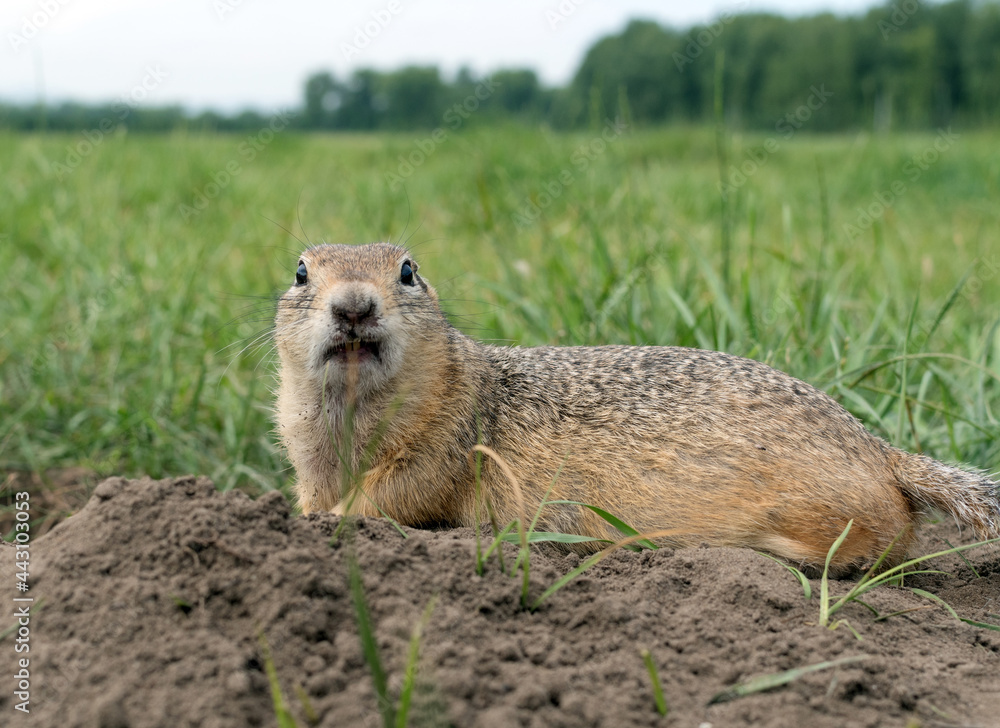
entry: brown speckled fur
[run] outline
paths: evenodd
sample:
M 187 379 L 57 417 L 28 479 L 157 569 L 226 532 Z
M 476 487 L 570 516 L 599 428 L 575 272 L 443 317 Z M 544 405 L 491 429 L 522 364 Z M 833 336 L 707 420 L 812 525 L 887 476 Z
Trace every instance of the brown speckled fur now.
M 518 478 L 532 514 L 551 485 L 550 498 L 587 502 L 612 512 L 641 531 L 680 529 L 685 534 L 663 540 L 671 545 L 704 544 L 758 548 L 806 565 L 822 564 L 830 546 L 851 518 L 855 523 L 833 564 L 843 571 L 871 562 L 906 528 L 891 561 L 900 562 L 923 510 L 940 508 L 985 537 L 1000 535 L 999 487 L 982 473 L 953 467 L 891 447 L 820 390 L 758 362 L 721 353 L 676 347 L 494 347 L 475 342 L 450 326 L 439 309 L 436 292 L 418 275 L 410 252 L 393 244 L 362 246 L 317 245 L 301 254 L 309 277 L 279 300 L 275 334 L 281 364 L 276 418 L 279 435 L 297 472 L 296 491 L 302 510 L 342 510 L 344 461 L 356 472 L 364 465 L 366 444 L 376 442 L 351 511 L 376 517 L 380 510 L 405 525 L 472 525 L 486 516 L 475 500 L 472 448 L 479 441 L 500 454 Z M 587 509 L 561 505 L 544 508 L 538 528 L 614 539 L 620 536 Z M 513 488 L 493 461 L 484 461 L 481 482 L 503 524 L 518 517 Z M 346 338 L 379 341 L 379 357 L 326 361 L 323 353 Z M 356 401 L 352 443 L 344 440 L 345 408 Z M 400 280 L 404 261 L 415 271 L 412 286 Z

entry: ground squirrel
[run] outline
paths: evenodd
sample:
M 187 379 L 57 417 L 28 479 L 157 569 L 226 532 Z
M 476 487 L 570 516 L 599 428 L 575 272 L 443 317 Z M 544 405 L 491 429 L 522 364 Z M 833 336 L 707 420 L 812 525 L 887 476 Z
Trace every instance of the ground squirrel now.
M 480 442 L 498 453 L 519 481 L 530 514 L 544 498 L 573 500 L 601 507 L 643 532 L 676 528 L 684 534 L 664 539 L 669 545 L 708 545 L 758 548 L 805 565 L 820 565 L 850 519 L 855 523 L 832 565 L 847 570 L 872 562 L 902 531 L 904 535 L 891 560 L 901 561 L 922 512 L 931 507 L 945 511 L 983 537 L 1000 536 L 1000 489 L 985 474 L 951 466 L 889 446 L 822 391 L 758 362 L 717 352 L 677 347 L 501 347 L 482 344 L 453 329 L 442 313 L 435 290 L 420 276 L 412 253 L 396 245 L 381 243 L 361 246 L 319 245 L 302 252 L 291 288 L 279 300 L 274 333 L 280 362 L 276 417 L 279 435 L 297 474 L 296 494 L 302 511 L 343 511 L 344 473 L 364 470 L 351 511 L 370 516 L 385 514 L 406 525 L 474 525 L 486 517 L 475 496 L 473 448 Z M 554 505 L 544 508 L 537 529 L 615 539 L 622 536 L 591 511 L 578 506 Z M 502 526 L 518 517 L 517 494 L 497 463 L 485 458 L 480 480 Z

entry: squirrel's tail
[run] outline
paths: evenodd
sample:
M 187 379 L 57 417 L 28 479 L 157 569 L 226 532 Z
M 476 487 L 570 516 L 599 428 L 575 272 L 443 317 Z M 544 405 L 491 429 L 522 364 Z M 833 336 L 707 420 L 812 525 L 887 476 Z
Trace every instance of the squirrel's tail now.
M 929 506 L 954 516 L 960 524 L 971 526 L 979 538 L 985 539 L 1000 537 L 1000 484 L 991 479 L 984 472 L 947 465 L 925 456 L 901 453 L 898 476 L 905 494 L 917 507 Z

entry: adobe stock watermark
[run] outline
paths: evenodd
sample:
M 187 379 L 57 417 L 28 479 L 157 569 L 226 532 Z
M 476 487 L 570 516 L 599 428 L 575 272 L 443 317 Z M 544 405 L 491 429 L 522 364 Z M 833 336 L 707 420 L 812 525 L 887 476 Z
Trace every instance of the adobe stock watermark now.
M 609 147 L 619 139 L 629 127 L 621 120 L 606 120 L 605 126 L 601 133 L 580 145 L 570 156 L 570 166 L 563 168 L 558 174 L 545 181 L 541 186 L 541 190 L 528 195 L 521 210 L 513 214 L 514 223 L 518 229 L 527 228 L 540 218 L 542 212 L 561 196 L 566 189 L 575 183 L 577 175 L 586 171 L 595 160 L 607 152 Z
M 567 21 L 571 16 L 575 14 L 578 8 L 586 2 L 586 0 L 561 0 L 556 6 L 548 8 L 545 12 L 545 17 L 551 30 L 556 30 L 560 24 Z
M 881 33 L 883 40 L 887 40 L 891 35 L 900 31 L 903 25 L 905 25 L 913 15 L 917 13 L 921 8 L 919 0 L 903 0 L 900 2 L 895 3 L 891 6 L 892 12 L 888 21 L 884 20 L 880 20 L 877 25 Z
M 30 497 L 29 491 L 14 491 L 14 501 L 15 523 L 13 535 L 15 570 L 11 580 L 17 595 L 13 599 L 13 611 L 16 619 L 13 651 L 15 655 L 14 693 L 15 698 L 14 709 L 24 713 L 30 713 L 32 680 L 30 662 L 31 620 L 34 597 L 28 596 L 29 589 L 31 530 Z
M 37 5 L 38 9 L 29 15 L 24 16 L 18 33 L 8 32 L 8 40 L 13 50 L 17 53 L 40 33 L 41 29 L 45 28 L 56 16 L 63 7 L 68 4 L 71 0 L 40 0 Z
M 845 223 L 843 227 L 845 233 L 853 240 L 871 228 L 876 221 L 908 191 L 907 182 L 916 183 L 929 168 L 938 162 L 943 154 L 954 145 L 961 135 L 948 129 L 939 129 L 938 134 L 933 143 L 905 162 L 902 169 L 903 177 L 896 178 L 885 189 L 877 190 L 873 196 L 874 200 L 866 206 L 859 206 L 853 223 Z
M 226 16 L 234 12 L 245 4 L 246 0 L 213 0 L 213 8 L 218 20 L 222 21 L 225 20 Z
M 787 291 L 779 291 L 773 297 L 770 303 L 761 311 L 755 313 L 754 318 L 758 328 L 770 328 L 776 325 L 779 321 L 783 321 L 788 314 L 798 311 L 799 307 L 791 296 Z
M 208 208 L 212 200 L 216 199 L 244 169 L 241 162 L 252 163 L 288 125 L 294 114 L 290 111 L 277 112 L 256 134 L 247 136 L 237 147 L 236 156 L 231 158 L 220 168 L 209 177 L 209 181 L 194 190 L 189 204 L 180 203 L 178 210 L 183 220 L 188 221 Z
M 981 308 L 978 301 L 978 294 L 992 281 L 1000 276 L 1000 255 L 992 252 L 988 257 L 984 256 L 974 259 L 972 267 L 963 285 L 957 292 L 949 310 L 949 316 L 955 316 L 965 309 L 974 307 Z M 926 347 L 929 337 L 935 332 L 929 319 L 925 318 L 918 318 L 913 321 L 912 351 Z
M 723 11 L 714 22 L 694 35 L 689 37 L 689 41 L 684 48 L 684 53 L 674 51 L 672 58 L 678 71 L 684 71 L 687 66 L 693 64 L 698 57 L 721 35 L 727 25 L 731 24 L 738 13 L 748 5 L 747 0 L 740 0 L 733 8 Z
M 478 110 L 482 102 L 490 98 L 500 84 L 491 77 L 480 82 L 472 93 L 446 110 L 442 117 L 442 124 L 431 131 L 429 135 L 414 142 L 415 149 L 407 155 L 399 154 L 396 172 L 385 172 L 385 180 L 391 190 L 396 190 L 421 166 L 434 154 L 439 146 L 449 139 L 452 134 L 462 127 L 467 119 Z
M 781 149 L 781 141 L 775 136 L 766 138 L 762 145 L 749 148 L 738 167 L 734 164 L 729 166 L 727 180 L 719 182 L 719 189 L 723 199 L 728 199 L 729 194 L 739 189 L 766 164 L 770 157 Z M 826 88 L 825 84 L 811 86 L 809 95 L 804 103 L 777 120 L 775 124 L 775 130 L 783 140 L 787 141 L 812 118 L 813 114 L 823 108 L 834 93 Z
M 150 93 L 156 90 L 169 75 L 158 63 L 156 66 L 146 66 L 143 79 L 117 100 L 114 105 L 112 114 L 101 119 L 98 125 L 81 133 L 82 138 L 75 144 L 66 145 L 66 154 L 62 162 L 55 162 L 50 165 L 50 170 L 60 181 L 74 171 L 104 141 L 106 136 L 115 131 L 119 125 L 123 124 L 138 104 L 146 99 Z
M 393 20 L 402 10 L 402 3 L 398 0 L 390 0 L 383 8 L 371 12 L 371 19 L 362 24 L 355 27 L 351 43 L 341 42 L 340 50 L 345 61 L 359 55 L 390 25 Z
M 960 311 L 964 308 L 973 306 L 975 297 L 982 291 L 986 284 L 1000 277 L 1000 254 L 994 252 L 987 256 L 980 257 L 975 260 L 972 274 L 968 278 L 964 286 L 960 289 L 958 297 L 952 307 L 952 311 Z

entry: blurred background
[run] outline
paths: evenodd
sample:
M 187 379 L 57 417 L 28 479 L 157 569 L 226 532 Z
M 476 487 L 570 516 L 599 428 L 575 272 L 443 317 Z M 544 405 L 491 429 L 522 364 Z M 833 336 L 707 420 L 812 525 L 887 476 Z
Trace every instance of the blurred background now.
M 409 244 L 455 326 L 480 340 L 500 345 L 645 344 L 696 346 L 757 358 L 823 388 L 881 436 L 904 448 L 990 470 L 1000 470 L 1000 132 L 1000 3 L 963 0 L 951 2 L 826 0 L 712 3 L 580 0 L 493 3 L 399 0 L 355 3 L 249 0 L 6 0 L 0 13 L 0 531 L 10 533 L 14 490 L 30 489 L 38 532 L 79 507 L 102 476 L 208 474 L 221 489 L 287 490 L 294 476 L 274 439 L 271 411 L 276 365 L 271 337 L 276 298 L 290 285 L 300 250 L 313 243 L 394 240 Z
M 403 0 L 334 4 L 298 0 L 282 3 L 248 0 L 127 1 L 9 0 L 3 12 L 3 73 L 0 77 L 0 126 L 22 130 L 84 129 L 116 115 L 115 106 L 128 107 L 130 130 L 252 130 L 276 110 L 295 111 L 294 128 L 312 130 L 430 129 L 441 123 L 442 109 L 463 100 L 483 78 L 495 78 L 500 86 L 477 110 L 476 123 L 507 119 L 573 130 L 617 108 L 624 92 L 633 122 L 643 124 L 698 122 L 713 119 L 715 60 L 724 51 L 725 116 L 735 128 L 771 128 L 782 111 L 800 105 L 804 91 L 820 78 L 838 102 L 812 124 L 813 131 L 916 129 L 949 123 L 984 124 L 995 118 L 1000 100 L 1000 10 L 995 3 L 966 0 L 943 3 L 906 0 L 875 6 L 861 0 L 681 3 L 644 0 L 616 3 L 587 0 L 462 4 L 445 0 Z

